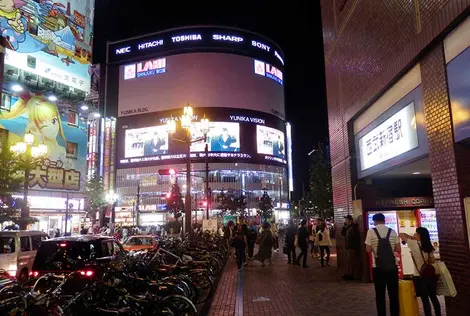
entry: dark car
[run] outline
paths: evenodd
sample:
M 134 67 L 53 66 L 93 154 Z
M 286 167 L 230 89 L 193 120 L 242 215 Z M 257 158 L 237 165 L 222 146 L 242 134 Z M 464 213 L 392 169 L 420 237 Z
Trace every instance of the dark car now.
M 94 279 L 101 277 L 105 269 L 105 265 L 117 256 L 125 253 L 122 246 L 117 240 L 110 237 L 89 235 L 53 238 L 43 242 L 38 249 L 30 276 L 34 278 L 38 278 L 45 274 L 52 273 L 59 278 L 67 275 L 72 272 L 78 272 L 77 277 L 72 280 L 74 282 L 67 282 L 63 289 L 64 294 L 66 292 L 74 293 Z

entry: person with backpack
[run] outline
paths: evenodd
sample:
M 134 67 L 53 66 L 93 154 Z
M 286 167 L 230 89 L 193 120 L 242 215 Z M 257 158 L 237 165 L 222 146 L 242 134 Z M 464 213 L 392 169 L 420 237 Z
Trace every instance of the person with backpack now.
M 442 316 L 441 307 L 436 294 L 438 277 L 435 269 L 433 265 L 435 261 L 433 253 L 434 249 L 431 242 L 429 232 L 425 227 L 418 227 L 415 234 L 412 236 L 402 233 L 400 234 L 400 238 L 407 243 L 411 253 L 412 259 L 415 265 L 414 280 L 416 296 L 421 297 L 425 316 L 431 316 L 432 314 L 430 300 L 432 302 L 436 316 Z
M 390 305 L 390 316 L 399 316 L 399 280 L 397 263 L 395 253 L 400 255 L 401 251 L 401 247 L 398 236 L 395 230 L 385 226 L 385 216 L 381 213 L 376 213 L 372 219 L 376 228 L 369 229 L 367 233 L 365 242 L 366 250 L 372 257 L 372 272 L 375 289 L 376 299 L 376 305 L 378 316 L 386 316 L 386 304 L 385 293 L 387 289 Z

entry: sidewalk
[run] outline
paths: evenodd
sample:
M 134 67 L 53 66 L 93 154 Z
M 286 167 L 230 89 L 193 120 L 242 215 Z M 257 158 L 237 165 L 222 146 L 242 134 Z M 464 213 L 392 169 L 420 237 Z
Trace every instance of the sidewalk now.
M 272 265 L 262 267 L 256 262 L 250 262 L 242 273 L 238 273 L 234 259 L 230 259 L 225 269 L 212 303 L 209 316 L 256 316 L 273 315 L 292 316 L 324 314 L 334 316 L 372 316 L 376 315 L 375 302 L 375 295 L 373 285 L 359 282 L 346 282 L 342 280 L 336 268 L 336 258 L 332 253 L 331 267 L 321 268 L 320 263 L 309 257 L 307 263 L 311 268 L 304 268 L 288 265 L 286 256 L 280 253 L 273 253 Z

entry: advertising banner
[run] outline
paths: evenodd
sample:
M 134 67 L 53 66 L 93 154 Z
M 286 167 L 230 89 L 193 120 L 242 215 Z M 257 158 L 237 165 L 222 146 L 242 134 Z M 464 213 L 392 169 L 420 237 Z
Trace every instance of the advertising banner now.
M 455 141 L 458 142 L 470 138 L 470 57 L 470 48 L 467 48 L 447 64 L 447 69 L 448 87 L 452 111 L 452 116 Z
M 0 26 L 2 30 L 2 34 L 7 40 L 7 47 L 5 59 L 5 64 L 38 76 L 55 81 L 86 92 L 90 91 L 90 75 L 89 70 L 92 58 L 92 43 L 94 0 L 43 0 L 39 1 L 27 0 L 0 0 Z
M 284 102 L 283 73 L 277 68 L 263 61 L 256 60 L 252 58 L 233 54 L 213 53 L 187 53 L 145 60 L 120 66 L 119 76 L 118 109 L 118 116 L 121 117 L 182 108 L 190 100 L 193 107 L 212 107 L 250 109 L 275 115 L 282 119 L 285 119 Z
M 74 106 L 67 103 L 61 103 L 55 104 L 42 95 L 32 95 L 24 92 L 21 96 L 4 95 L 8 96 L 11 106 L 10 110 L 0 109 L 0 128 L 8 131 L 8 140 L 11 145 L 23 140 L 24 134 L 28 132 L 34 134 L 36 144 L 47 144 L 47 154 L 44 160 L 30 171 L 29 185 L 33 189 L 51 189 L 56 190 L 83 191 L 86 176 L 85 167 L 86 169 L 87 141 L 88 133 L 86 120 L 74 111 Z
M 205 161 L 205 148 L 207 143 L 209 161 L 245 162 L 271 164 L 284 166 L 288 163 L 285 151 L 285 134 L 286 126 L 284 122 L 276 116 L 256 111 L 213 107 L 215 108 L 196 108 L 190 132 L 191 137 L 190 154 L 193 161 Z M 161 112 L 117 118 L 117 151 L 116 162 L 119 168 L 127 168 L 141 166 L 150 166 L 158 164 L 178 163 L 187 159 L 187 144 L 177 140 L 187 137 L 181 127 L 180 134 L 169 135 L 166 128 L 167 121 L 172 118 L 178 120 L 181 109 Z M 209 129 L 205 140 L 199 121 L 204 116 L 210 119 Z

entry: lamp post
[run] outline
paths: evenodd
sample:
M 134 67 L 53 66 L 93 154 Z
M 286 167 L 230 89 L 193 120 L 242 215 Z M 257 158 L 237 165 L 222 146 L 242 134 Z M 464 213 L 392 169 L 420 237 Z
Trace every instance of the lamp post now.
M 200 120 L 200 130 L 204 136 L 196 139 L 192 139 L 191 131 L 193 116 L 193 108 L 188 105 L 183 108 L 183 114 L 180 119 L 181 125 L 184 131 L 183 137 L 181 138 L 172 137 L 174 140 L 187 145 L 186 150 L 186 185 L 185 208 L 185 232 L 192 232 L 191 227 L 191 161 L 190 152 L 191 144 L 198 142 L 207 140 L 207 134 L 210 128 L 210 120 L 204 117 Z M 171 135 L 175 135 L 177 127 L 176 120 L 170 119 L 167 123 L 167 132 Z M 209 195 L 206 189 L 206 197 Z
M 30 170 L 35 167 L 39 163 L 41 163 L 43 159 L 47 154 L 47 145 L 44 144 L 34 145 L 35 140 L 33 134 L 29 133 L 25 133 L 23 140 L 10 147 L 10 149 L 19 159 L 19 164 L 24 171 L 23 196 L 24 205 L 22 205 L 21 214 L 21 218 L 29 218 L 29 208 L 27 204 L 27 200 L 29 191 L 29 184 Z M 21 221 L 20 229 L 25 230 L 27 227 L 27 223 Z
M 110 190 L 105 196 L 105 198 L 108 203 L 108 204 L 112 206 L 111 213 L 111 221 L 110 221 L 113 226 L 112 228 L 114 229 L 115 219 L 115 209 L 116 203 L 119 198 L 119 195 L 115 193 L 113 192 L 115 191 Z

